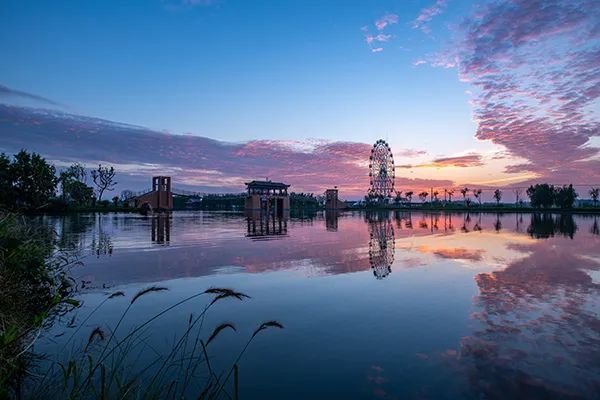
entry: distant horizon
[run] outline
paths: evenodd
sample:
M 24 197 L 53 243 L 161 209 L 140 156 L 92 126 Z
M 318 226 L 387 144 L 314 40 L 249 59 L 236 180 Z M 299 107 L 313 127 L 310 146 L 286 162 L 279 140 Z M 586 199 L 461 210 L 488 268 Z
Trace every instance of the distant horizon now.
M 358 200 L 369 188 L 368 159 L 372 144 L 379 139 L 388 140 L 394 154 L 397 189 L 418 191 L 444 187 L 495 188 L 527 187 L 533 183 L 572 184 L 577 187 L 600 186 L 600 82 L 598 22 L 600 10 L 591 0 L 498 0 L 488 1 L 416 0 L 403 3 L 384 1 L 377 5 L 358 2 L 277 2 L 254 4 L 233 0 L 180 1 L 158 0 L 136 4 L 78 4 L 32 1 L 0 4 L 0 41 L 10 56 L 0 66 L 0 152 L 12 155 L 22 149 L 38 152 L 59 169 L 78 161 L 90 169 L 100 163 L 115 166 L 119 191 L 147 189 L 152 175 L 172 175 L 175 186 L 201 193 L 242 193 L 245 181 L 268 178 L 292 184 L 292 191 L 318 194 L 337 185 L 343 199 Z M 588 196 L 582 188 L 580 198 Z

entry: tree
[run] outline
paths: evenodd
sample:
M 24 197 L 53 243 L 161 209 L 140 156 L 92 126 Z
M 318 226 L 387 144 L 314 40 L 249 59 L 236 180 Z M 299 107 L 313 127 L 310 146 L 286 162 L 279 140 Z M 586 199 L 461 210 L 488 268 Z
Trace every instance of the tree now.
M 80 205 L 87 205 L 93 201 L 93 188 L 88 186 L 86 183 L 87 179 L 87 174 L 85 169 L 81 164 L 75 163 L 65 170 L 61 172 L 59 180 L 62 188 L 62 196 L 64 200 Z
M 515 195 L 515 204 L 517 207 L 520 203 L 522 194 L 522 189 L 520 188 L 515 188 L 513 191 Z
M 454 189 L 449 189 L 448 191 L 447 189 L 448 201 L 448 202 L 452 203 L 452 198 L 454 194 Z
M 396 191 L 396 195 L 394 199 L 395 204 L 398 205 L 401 203 L 402 199 L 401 194 L 402 196 L 402 191 Z
M 591 188 L 589 192 L 590 195 L 592 199 L 594 206 L 595 207 L 596 207 L 598 200 L 598 199 L 600 196 L 600 188 Z
M 17 206 L 32 209 L 40 208 L 48 202 L 55 194 L 58 179 L 55 175 L 56 171 L 54 166 L 46 162 L 46 160 L 37 153 L 29 153 L 24 150 L 22 150 L 15 155 L 13 161 L 10 165 L 9 170 L 12 182 L 12 190 L 14 194 L 14 201 Z M 3 159 L 2 163 L 7 162 Z
M 467 202 L 467 195 L 469 191 L 470 190 L 466 187 L 460 190 L 460 191 L 462 195 L 466 206 L 468 206 L 469 202 Z
M 547 208 L 551 207 L 554 202 L 555 191 L 554 186 L 544 183 L 546 184 L 537 184 L 528 188 L 526 192 L 530 200 L 532 207 L 540 207 Z
M 131 190 L 123 190 L 121 193 L 121 198 L 120 196 L 121 201 L 126 202 L 135 197 L 135 192 L 134 192 Z
M 119 196 L 114 196 L 112 199 L 113 204 L 116 208 L 118 206 L 119 198 Z
M 412 198 L 414 193 L 413 191 L 409 191 L 405 193 L 407 200 L 408 198 L 409 207 L 412 202 Z
M 114 167 L 103 167 L 100 163 L 97 170 L 92 170 L 91 173 L 94 184 L 98 187 L 98 200 L 101 200 L 103 194 L 105 190 L 112 190 L 117 183 L 114 179 L 116 173 L 115 172 Z
M 564 186 L 560 188 L 555 188 L 554 199 L 555 203 L 557 207 L 564 209 L 568 209 L 572 208 L 575 201 L 578 196 L 571 183 L 569 186 Z
M 479 205 L 481 205 L 482 197 L 482 191 L 481 189 L 472 190 L 475 197 L 478 201 Z
M 428 197 L 428 192 L 426 191 L 422 191 L 424 192 L 420 192 L 418 196 L 419 196 L 419 197 L 423 203 L 425 202 L 427 197 Z
M 12 205 L 14 201 L 13 178 L 11 171 L 11 159 L 1 152 L 0 157 L 0 205 L 8 207 Z
M 502 191 L 500 189 L 496 189 L 493 196 L 496 201 L 498 207 L 502 197 Z
M 437 202 L 438 200 L 439 192 L 437 190 L 432 193 L 432 200 Z

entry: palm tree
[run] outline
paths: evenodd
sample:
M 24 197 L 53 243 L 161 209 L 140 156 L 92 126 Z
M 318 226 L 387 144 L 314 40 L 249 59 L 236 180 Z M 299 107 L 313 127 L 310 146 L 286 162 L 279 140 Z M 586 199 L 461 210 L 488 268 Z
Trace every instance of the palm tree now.
M 418 194 L 419 197 L 423 203 L 425 202 L 428 195 L 428 192 L 424 191 Z
M 467 195 L 469 191 L 470 190 L 466 187 L 460 190 L 460 191 L 463 196 L 464 201 L 466 206 L 467 204 Z
M 448 191 L 447 189 L 448 202 L 452 203 L 452 198 L 454 193 L 454 189 L 449 189 Z
M 394 201 L 396 205 L 399 205 L 402 199 L 401 195 L 402 193 L 402 191 L 396 191 L 396 195 Z
M 432 200 L 437 202 L 438 201 L 438 197 L 439 193 L 437 190 L 433 192 L 432 195 L 433 196 Z
M 593 201 L 594 207 L 595 207 L 598 201 L 598 199 L 600 195 L 600 188 L 591 188 L 589 192 L 590 195 Z
M 502 191 L 500 189 L 496 189 L 493 196 L 497 203 L 497 205 L 498 207 L 501 200 L 502 196 Z
M 478 201 L 479 205 L 481 205 L 481 197 L 482 191 L 481 189 L 477 189 L 473 191 L 473 193 L 475 197 Z
M 414 193 L 413 191 L 409 191 L 405 193 L 406 197 L 407 198 L 409 203 L 409 208 L 410 206 L 412 201 L 412 197 Z

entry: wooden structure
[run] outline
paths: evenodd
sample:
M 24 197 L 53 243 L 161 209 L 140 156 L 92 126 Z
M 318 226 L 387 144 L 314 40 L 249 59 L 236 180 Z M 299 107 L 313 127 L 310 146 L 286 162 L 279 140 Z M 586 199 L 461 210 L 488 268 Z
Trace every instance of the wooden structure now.
M 337 210 L 345 208 L 346 204 L 342 201 L 339 200 L 338 195 L 338 190 L 336 186 L 334 189 L 327 189 L 325 193 L 325 210 Z
M 281 218 L 289 214 L 290 202 L 288 191 L 289 185 L 279 182 L 273 182 L 269 180 L 265 181 L 258 181 L 246 182 L 247 190 L 247 196 L 245 202 L 245 208 L 246 212 L 254 215 L 258 214 L 271 215 Z
M 173 210 L 173 196 L 171 188 L 171 177 L 163 176 L 156 176 L 152 178 L 152 190 L 149 192 L 133 198 L 133 202 L 132 206 L 138 208 L 146 204 L 150 206 L 152 210 Z

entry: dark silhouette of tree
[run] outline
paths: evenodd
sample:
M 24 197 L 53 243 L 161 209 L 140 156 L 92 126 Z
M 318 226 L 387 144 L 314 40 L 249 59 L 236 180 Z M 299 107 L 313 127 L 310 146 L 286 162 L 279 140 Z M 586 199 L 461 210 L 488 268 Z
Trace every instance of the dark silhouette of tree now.
M 481 205 L 482 199 L 482 191 L 481 189 L 477 189 L 472 191 L 479 204 L 480 205 Z
M 401 203 L 402 199 L 401 194 L 402 196 L 402 191 L 396 191 L 396 195 L 394 199 L 395 204 L 398 205 Z
M 463 197 L 465 205 L 466 206 L 468 207 L 467 197 L 468 191 L 469 193 L 469 188 L 466 187 L 460 190 L 460 191 Z
M 452 198 L 454 194 L 454 189 L 449 189 L 448 191 L 447 189 L 448 202 L 452 203 Z
M 114 196 L 112 199 L 113 204 L 115 207 L 118 206 L 119 198 L 119 196 Z
M 102 196 L 105 190 L 112 190 L 117 183 L 114 179 L 116 174 L 114 167 L 110 166 L 110 167 L 103 166 L 99 163 L 98 169 L 91 171 L 92 178 L 94 183 L 98 189 L 98 200 L 101 201 L 102 200 Z
M 515 205 L 518 206 L 519 206 L 521 199 L 522 193 L 522 189 L 520 188 L 515 188 L 513 191 L 515 195 Z
M 502 191 L 500 189 L 496 189 L 493 196 L 496 201 L 498 207 L 502 197 Z
M 554 202 L 554 197 L 555 193 L 554 186 L 545 183 L 543 184 L 537 184 L 528 188 L 526 192 L 530 200 L 532 207 L 540 207 L 547 208 L 551 207 Z
M 123 201 L 125 202 L 135 197 L 135 192 L 134 192 L 131 190 L 123 190 L 121 193 L 120 197 L 121 201 Z
M 433 201 L 437 202 L 438 200 L 439 193 L 437 190 L 432 193 L 433 198 L 432 196 L 432 201 Z
M 65 201 L 80 205 L 87 205 L 93 201 L 93 189 L 86 184 L 87 176 L 86 169 L 80 164 L 76 163 L 60 173 L 59 182 L 60 180 L 62 191 L 62 197 Z
M 591 188 L 589 192 L 590 195 L 592 199 L 594 206 L 595 207 L 596 207 L 598 200 L 598 199 L 600 196 L 600 188 Z
M 9 167 L 10 185 L 9 191 L 14 198 L 14 205 L 18 207 L 23 207 L 29 209 L 36 209 L 41 207 L 48 203 L 51 197 L 55 195 L 58 180 L 55 175 L 55 167 L 49 163 L 37 153 L 29 153 L 24 150 L 22 150 L 15 155 L 13 160 Z M 7 161 L 3 160 L 3 164 Z
M 422 192 L 420 192 L 419 195 L 418 195 L 422 202 L 423 203 L 425 202 L 427 197 L 428 197 L 428 192 L 424 191 Z
M 412 198 L 414 193 L 413 191 L 409 191 L 405 193 L 409 203 L 409 208 L 412 202 Z
M 575 201 L 578 196 L 577 192 L 576 192 L 571 183 L 571 185 L 555 189 L 554 198 L 555 203 L 557 207 L 564 209 L 569 209 L 573 207 Z
M 0 157 L 0 205 L 7 207 L 11 207 L 14 203 L 13 177 L 11 171 L 11 159 L 1 152 Z

